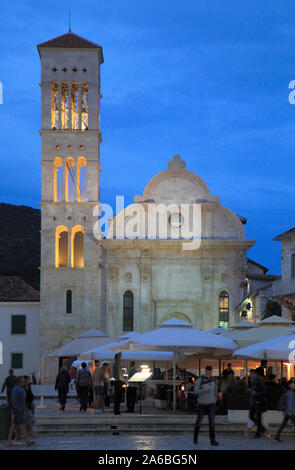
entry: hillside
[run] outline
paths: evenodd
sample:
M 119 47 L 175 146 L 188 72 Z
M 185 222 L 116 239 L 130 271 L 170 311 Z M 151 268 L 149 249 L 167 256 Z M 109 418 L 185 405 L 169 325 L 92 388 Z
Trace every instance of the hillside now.
M 40 210 L 25 206 L 17 206 L 9 204 L 0 203 L 0 275 L 19 276 L 36 289 L 39 290 L 40 284 L 40 276 L 39 272 L 40 260 L 40 238 L 41 216 Z

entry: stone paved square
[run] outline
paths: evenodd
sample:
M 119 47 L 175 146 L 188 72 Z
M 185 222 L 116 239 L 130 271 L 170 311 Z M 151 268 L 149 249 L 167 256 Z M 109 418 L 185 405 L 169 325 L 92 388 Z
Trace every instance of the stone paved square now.
M 158 435 L 140 434 L 142 433 L 113 435 L 104 433 L 99 435 L 89 434 L 90 435 L 73 436 L 69 435 L 61 436 L 46 436 L 38 438 L 35 445 L 29 449 L 44 450 L 130 450 L 215 450 L 267 450 L 271 451 L 284 450 L 295 450 L 295 441 L 294 437 L 285 436 L 283 443 L 279 443 L 272 439 L 253 439 L 252 437 L 246 438 L 240 435 L 224 434 L 218 435 L 217 439 L 220 443 L 219 447 L 211 447 L 208 436 L 203 434 L 199 437 L 200 444 L 195 446 L 192 442 L 192 435 L 188 434 Z M 0 444 L 0 450 L 12 450 L 27 449 L 26 445 L 7 449 L 3 440 Z

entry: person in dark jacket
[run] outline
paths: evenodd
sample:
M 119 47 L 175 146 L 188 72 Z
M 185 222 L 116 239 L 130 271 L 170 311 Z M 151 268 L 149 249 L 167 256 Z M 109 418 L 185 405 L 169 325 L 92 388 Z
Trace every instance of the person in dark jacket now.
M 256 370 L 251 368 L 249 378 L 250 391 L 249 398 L 249 414 L 248 421 L 246 427 L 245 436 L 248 437 L 251 429 L 253 425 L 257 426 L 256 409 L 256 401 L 255 394 L 252 393 L 253 382 L 254 384 L 257 377 Z M 263 414 L 262 412 L 261 418 L 262 432 L 264 433 L 265 437 L 270 437 L 270 436 L 267 431 L 268 431 L 268 426 Z
M 120 407 L 122 395 L 123 378 L 121 362 L 121 353 L 117 353 L 115 356 L 115 361 L 113 365 L 113 378 L 115 379 L 114 388 L 114 414 L 116 415 L 120 415 Z
M 276 376 L 273 374 L 269 374 L 265 383 L 267 391 L 267 395 L 268 409 L 273 410 L 277 410 L 279 400 L 282 393 L 281 394 L 281 389 L 279 385 L 275 382 Z
M 256 420 L 257 429 L 255 438 L 260 438 L 264 430 L 262 423 L 262 413 L 266 411 L 267 397 L 267 391 L 264 379 L 262 377 L 257 369 L 252 371 L 252 375 L 253 379 L 251 381 L 251 400 L 253 408 L 255 411 L 255 418 L 254 423 Z M 250 417 L 252 419 L 251 414 Z
M 25 383 L 26 399 L 25 419 L 25 423 L 29 437 L 34 437 L 35 435 L 35 429 L 34 408 L 34 396 L 31 389 L 31 381 L 30 377 L 26 375 L 25 377 L 24 375 Z
M 231 376 L 234 376 L 234 371 L 231 366 L 233 365 L 230 363 L 228 363 L 227 366 L 227 368 L 223 370 L 222 375 L 222 376 L 224 379 L 228 379 L 230 375 Z
M 16 385 L 16 381 L 17 379 L 15 375 L 14 374 L 14 370 L 12 369 L 9 370 L 9 374 L 6 378 L 3 384 L 1 389 L 1 393 L 3 393 L 6 388 L 7 400 L 7 401 L 10 407 L 11 407 L 11 395 L 13 387 Z
M 31 381 L 29 376 L 25 375 L 24 377 L 25 381 L 25 386 L 24 386 L 26 393 L 26 409 L 27 409 L 33 412 L 34 410 L 34 403 L 33 405 L 34 400 L 34 396 L 31 389 Z
M 135 383 L 130 383 L 127 389 L 127 394 L 126 398 L 127 404 L 127 412 L 134 412 L 135 405 L 136 401 L 137 387 Z M 137 371 L 134 361 L 132 361 L 129 366 L 128 373 L 128 379 L 130 379 Z
M 288 382 L 289 387 L 287 391 L 285 393 L 285 403 L 284 418 L 276 434 L 275 438 L 278 442 L 282 442 L 280 438 L 280 436 L 283 430 L 286 426 L 290 418 L 292 422 L 295 426 L 295 380 L 293 379 Z
M 265 360 L 261 360 L 261 364 L 256 370 L 258 376 L 262 377 L 266 377 L 267 373 L 267 361 Z
M 60 409 L 58 410 L 62 412 L 65 411 L 65 407 L 67 399 L 67 395 L 69 390 L 69 385 L 71 381 L 71 378 L 69 373 L 66 367 L 62 366 L 56 378 L 55 386 L 55 390 L 58 390 L 58 400 L 60 404 Z
M 92 378 L 90 370 L 87 367 L 87 365 L 84 361 L 81 365 L 81 368 L 78 373 L 76 379 L 76 384 L 77 384 L 79 388 L 80 405 L 80 411 L 82 411 L 86 412 L 88 403 L 89 388 L 92 384 Z

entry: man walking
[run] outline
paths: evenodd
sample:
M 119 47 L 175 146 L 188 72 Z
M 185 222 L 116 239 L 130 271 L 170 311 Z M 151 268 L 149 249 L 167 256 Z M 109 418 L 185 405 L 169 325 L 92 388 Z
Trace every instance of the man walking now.
M 77 377 L 77 384 L 79 388 L 80 406 L 80 411 L 84 411 L 85 412 L 87 411 L 88 399 L 89 388 L 92 384 L 92 380 L 91 373 L 87 367 L 86 363 L 84 361 L 81 365 L 82 368 L 79 371 Z
M 1 393 L 3 393 L 6 387 L 7 401 L 10 407 L 11 405 L 11 395 L 13 387 L 16 385 L 16 377 L 14 374 L 14 370 L 12 369 L 9 370 L 9 374 L 6 378 L 2 386 Z
M 56 378 L 55 386 L 55 390 L 58 390 L 58 400 L 60 404 L 60 409 L 58 410 L 62 412 L 65 411 L 65 407 L 67 399 L 67 395 L 69 391 L 69 383 L 71 382 L 71 378 L 69 373 L 66 367 L 62 366 Z
M 101 367 L 98 367 L 94 370 L 93 375 L 94 398 L 94 403 L 95 413 L 99 413 L 104 412 L 105 392 L 106 370 L 108 365 L 107 363 L 103 363 Z
M 26 401 L 25 380 L 23 376 L 17 378 L 16 385 L 13 387 L 11 395 L 11 403 L 13 414 L 13 420 L 9 430 L 8 437 L 6 444 L 7 448 L 12 446 L 12 438 L 15 432 L 17 426 L 18 426 L 26 441 L 28 447 L 34 444 L 34 441 L 29 439 L 25 425 L 25 417 Z
M 212 447 L 219 445 L 215 438 L 215 407 L 218 388 L 215 378 L 212 377 L 212 368 L 209 364 L 205 369 L 205 374 L 198 379 L 194 389 L 194 393 L 198 396 L 198 417 L 196 421 L 194 432 L 194 437 L 193 441 L 196 445 L 198 442 L 198 437 L 202 421 L 205 414 L 207 414 L 209 419 L 209 434 Z
M 114 388 L 114 414 L 116 415 L 120 415 L 120 407 L 122 395 L 122 393 L 123 377 L 121 363 L 121 353 L 117 353 L 115 356 L 115 361 L 113 365 L 113 378 L 115 379 Z
M 251 401 L 253 409 L 252 414 L 250 414 L 250 418 L 257 424 L 257 429 L 255 437 L 260 438 L 262 433 L 266 431 L 266 430 L 262 424 L 262 415 L 266 410 L 266 405 L 267 401 L 266 397 L 267 395 L 267 391 L 263 377 L 259 375 L 261 372 L 260 368 L 252 371 L 251 382 Z
M 293 379 L 288 382 L 289 389 L 285 393 L 285 403 L 284 418 L 276 434 L 275 438 L 278 442 L 282 442 L 280 438 L 281 433 L 286 426 L 290 418 L 292 422 L 295 426 L 295 380 Z
M 126 399 L 127 403 L 127 412 L 131 412 L 130 413 L 134 412 L 136 397 L 137 388 L 136 384 L 131 382 L 128 386 L 127 391 L 127 395 Z M 134 360 L 129 365 L 128 375 L 128 379 L 130 379 L 137 371 Z

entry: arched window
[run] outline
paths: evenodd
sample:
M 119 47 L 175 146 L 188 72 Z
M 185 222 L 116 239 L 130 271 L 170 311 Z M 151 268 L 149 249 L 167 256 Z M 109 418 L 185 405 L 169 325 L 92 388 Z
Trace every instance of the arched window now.
M 69 108 L 70 104 L 69 95 L 69 90 L 68 85 L 66 82 L 62 82 L 61 87 L 61 129 L 66 131 L 69 127 Z
M 72 83 L 71 94 L 71 106 L 72 130 L 78 130 L 79 128 L 79 87 L 78 83 L 74 82 Z
M 229 324 L 229 295 L 226 291 L 222 291 L 219 296 L 219 326 L 220 326 L 224 328 L 228 328 Z
M 69 242 L 68 231 L 67 227 L 63 226 L 58 226 L 56 230 L 55 251 L 55 266 L 58 267 L 67 267 L 68 265 L 68 261 L 69 255 L 68 257 Z
M 79 268 L 84 267 L 84 234 L 83 227 L 78 225 L 73 227 L 71 237 L 71 248 L 72 246 L 71 255 L 71 263 L 72 267 L 74 267 Z
M 58 84 L 57 82 L 53 82 L 51 88 L 51 129 L 55 130 L 60 128 L 59 127 L 59 91 Z
M 66 160 L 65 175 L 65 201 L 68 202 L 73 202 L 75 199 L 75 165 L 74 160 L 72 157 L 68 157 Z
M 53 198 L 54 202 L 62 201 L 62 176 L 63 170 L 62 159 L 59 157 L 55 157 L 54 161 L 53 161 L 54 181 L 54 193 Z
M 81 127 L 82 131 L 87 130 L 88 130 L 88 87 L 87 83 L 83 83 L 81 89 Z
M 77 169 L 77 196 L 78 202 L 82 202 L 82 201 L 86 200 L 86 167 L 87 161 L 85 157 L 80 157 L 78 158 Z
M 72 312 L 72 292 L 71 290 L 67 290 L 66 293 L 66 312 L 67 314 L 71 314 Z
M 123 300 L 123 331 L 127 332 L 129 331 L 133 331 L 134 325 L 133 327 L 134 319 L 134 301 L 133 294 L 131 291 L 127 291 L 124 293 Z

